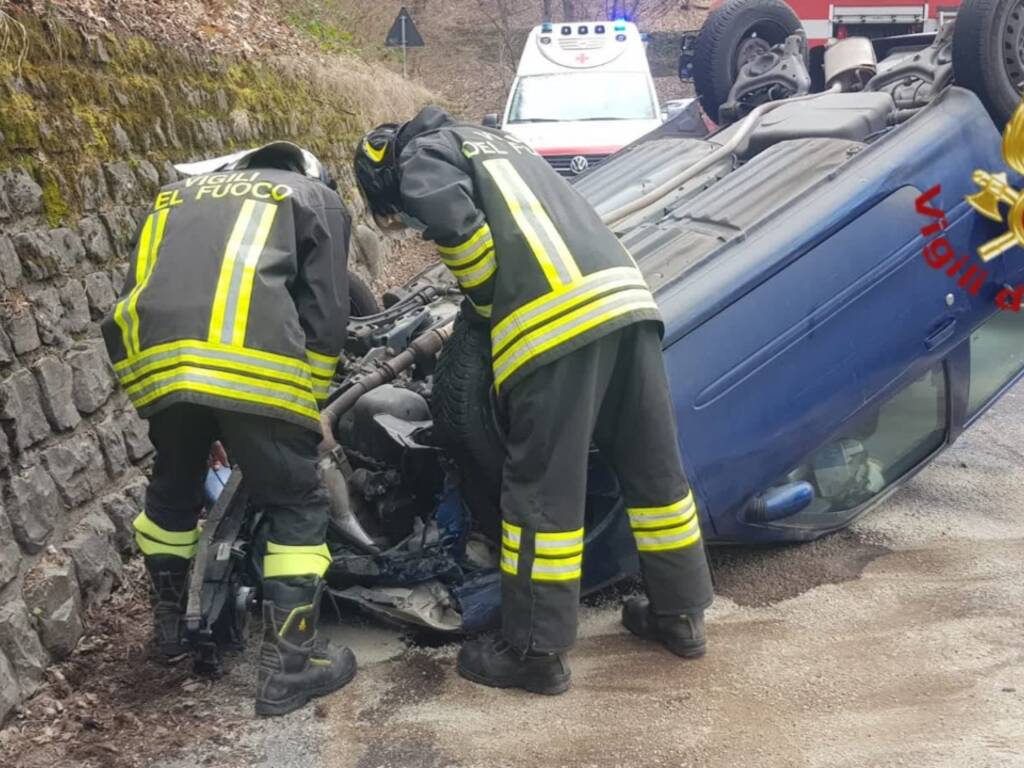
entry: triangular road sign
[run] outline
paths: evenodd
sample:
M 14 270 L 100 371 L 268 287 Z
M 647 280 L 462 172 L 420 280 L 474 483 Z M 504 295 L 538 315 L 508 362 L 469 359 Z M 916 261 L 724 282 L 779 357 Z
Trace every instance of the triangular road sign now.
M 387 35 L 385 43 L 386 47 L 423 47 L 425 44 L 412 19 L 407 9 L 402 7 Z

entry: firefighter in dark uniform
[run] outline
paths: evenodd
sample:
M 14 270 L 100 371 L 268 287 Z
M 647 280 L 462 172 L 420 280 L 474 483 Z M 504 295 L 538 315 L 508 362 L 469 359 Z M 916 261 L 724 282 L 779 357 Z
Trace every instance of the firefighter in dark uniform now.
M 660 342 L 662 327 L 658 307 L 633 259 L 585 201 L 536 152 L 502 132 L 459 123 L 437 108 L 427 108 L 408 124 L 379 126 L 360 141 L 355 163 L 358 184 L 377 221 L 387 229 L 399 222 L 422 225 L 423 237 L 434 242 L 468 300 L 468 309 L 490 325 L 494 387 L 509 425 L 501 495 L 502 634 L 498 637 L 482 637 L 466 643 L 458 658 L 459 673 L 474 682 L 550 694 L 568 689 L 570 673 L 564 654 L 575 642 L 581 571 L 588 454 L 592 439 L 618 473 L 649 596 L 626 601 L 622 621 L 633 634 L 659 641 L 680 657 L 701 657 L 705 649 L 703 613 L 714 597 L 694 499 L 683 472 Z
M 320 433 L 318 404 L 324 400 L 343 345 L 348 314 L 347 253 L 351 220 L 325 171 L 313 155 L 283 141 L 211 163 L 216 172 L 193 176 L 163 188 L 148 211 L 119 301 L 102 326 L 105 343 L 123 389 L 149 425 L 149 434 L 157 452 L 144 510 L 133 523 L 153 586 L 157 651 L 168 658 L 183 652 L 180 635 L 188 571 L 200 533 L 197 525 L 210 446 L 221 439 L 244 474 L 251 501 L 263 509 L 269 522 L 269 538 L 263 562 L 263 642 L 260 650 L 256 712 L 265 715 L 283 714 L 346 684 L 355 674 L 355 659 L 348 648 L 334 649 L 315 642 L 323 577 L 331 559 L 325 541 L 330 503 L 317 473 Z

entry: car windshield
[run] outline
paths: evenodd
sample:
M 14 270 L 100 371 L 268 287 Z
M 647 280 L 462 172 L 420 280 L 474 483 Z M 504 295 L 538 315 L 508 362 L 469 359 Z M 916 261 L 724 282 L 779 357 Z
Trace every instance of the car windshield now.
M 508 123 L 549 122 L 591 120 L 626 120 L 653 119 L 657 116 L 655 104 L 644 76 L 639 73 L 576 72 L 572 73 L 523 77 L 518 82 L 512 101 Z

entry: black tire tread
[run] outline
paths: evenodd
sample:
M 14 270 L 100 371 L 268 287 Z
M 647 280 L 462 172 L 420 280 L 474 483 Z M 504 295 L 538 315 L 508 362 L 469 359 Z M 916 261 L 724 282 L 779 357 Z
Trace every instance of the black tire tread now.
M 1000 129 L 1008 122 L 1021 97 L 1014 89 L 1004 68 L 998 46 L 993 39 L 997 33 L 996 20 L 1002 13 L 1002 6 L 1011 4 L 1015 0 L 963 0 L 957 14 L 953 43 L 953 63 L 955 79 L 958 84 L 973 91 L 980 98 Z
M 350 313 L 352 317 L 362 317 L 378 313 L 381 309 L 378 299 L 366 282 L 358 275 L 350 270 L 348 274 Z
M 438 361 L 435 372 L 431 407 L 437 438 L 471 471 L 465 472 L 490 500 L 496 500 L 499 493 L 504 455 L 504 446 L 494 424 L 494 417 L 489 395 L 493 379 L 490 363 L 490 335 L 487 325 L 470 322 L 460 316 Z
M 718 109 L 727 99 L 733 83 L 733 75 L 730 70 L 736 42 L 743 36 L 736 32 L 737 26 L 746 23 L 747 29 L 760 21 L 770 20 L 784 25 L 792 32 L 800 29 L 802 25 L 793 10 L 783 0 L 729 0 L 709 14 L 695 42 L 693 75 L 695 88 L 704 110 L 712 120 L 718 121 Z M 745 15 L 751 18 L 745 22 L 740 18 Z

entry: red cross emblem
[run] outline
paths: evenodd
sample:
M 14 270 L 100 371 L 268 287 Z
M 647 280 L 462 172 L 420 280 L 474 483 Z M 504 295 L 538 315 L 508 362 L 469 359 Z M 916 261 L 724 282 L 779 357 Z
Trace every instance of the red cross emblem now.
M 589 59 L 588 55 L 581 53 L 576 57 L 576 61 L 582 65 L 586 63 Z

